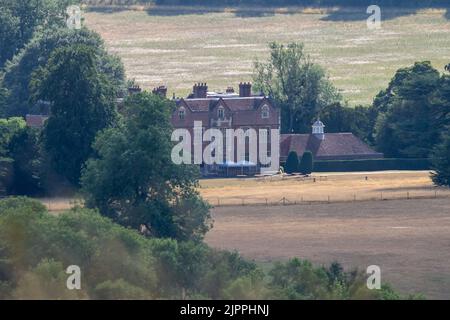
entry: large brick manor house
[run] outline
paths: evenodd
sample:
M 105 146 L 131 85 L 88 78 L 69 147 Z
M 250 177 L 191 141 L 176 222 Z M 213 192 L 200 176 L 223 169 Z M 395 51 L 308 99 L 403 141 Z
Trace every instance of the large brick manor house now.
M 223 132 L 227 129 L 274 129 L 280 129 L 281 123 L 280 110 L 269 97 L 259 94 L 252 94 L 252 83 L 240 83 L 237 93 L 232 87 L 228 87 L 224 92 L 210 92 L 206 83 L 198 83 L 193 86 L 193 92 L 185 98 L 173 98 L 176 104 L 176 108 L 171 117 L 171 123 L 175 129 L 183 128 L 189 130 L 193 136 L 194 123 L 201 121 L 203 130 L 212 128 L 219 129 Z M 319 120 L 312 124 L 312 132 L 308 134 L 280 134 L 279 154 L 281 163 L 285 161 L 290 151 L 296 151 L 300 156 L 307 150 L 312 152 L 315 160 L 339 160 L 372 159 L 382 158 L 383 154 L 374 151 L 362 141 L 351 133 L 325 133 L 325 125 Z M 239 174 L 254 174 L 260 171 L 259 164 L 249 162 L 248 151 L 248 146 L 246 146 L 245 161 L 229 162 L 221 166 L 201 166 L 204 174 L 234 175 Z M 47 116 L 39 115 L 27 115 L 26 118 L 28 126 L 39 127 L 43 126 Z M 153 89 L 153 93 L 166 97 L 167 89 L 164 85 Z M 136 86 L 129 88 L 129 94 L 135 94 L 142 90 Z M 271 148 L 269 143 L 268 150 L 269 157 Z M 209 144 L 204 142 L 203 148 Z

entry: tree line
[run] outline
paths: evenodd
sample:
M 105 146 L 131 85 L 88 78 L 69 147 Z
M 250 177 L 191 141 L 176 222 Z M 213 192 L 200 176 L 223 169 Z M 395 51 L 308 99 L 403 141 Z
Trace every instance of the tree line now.
M 326 72 L 323 68 L 312 61 L 302 43 L 291 43 L 286 45 L 274 42 L 269 45 L 270 53 L 266 61 L 256 61 L 253 78 L 256 89 L 271 97 L 281 109 L 281 133 L 310 133 L 311 124 L 319 117 L 326 125 L 327 132 L 351 132 L 389 158 L 432 159 L 433 167 L 437 173 L 433 174 L 433 180 L 439 185 L 449 185 L 449 157 L 448 148 L 450 133 L 450 65 L 440 72 L 428 61 L 417 62 L 411 66 L 399 69 L 395 74 L 386 89 L 379 92 L 371 105 L 351 107 L 344 101 L 338 91 L 329 80 Z M 287 161 L 287 171 L 300 172 L 297 164 L 299 155 L 292 154 Z

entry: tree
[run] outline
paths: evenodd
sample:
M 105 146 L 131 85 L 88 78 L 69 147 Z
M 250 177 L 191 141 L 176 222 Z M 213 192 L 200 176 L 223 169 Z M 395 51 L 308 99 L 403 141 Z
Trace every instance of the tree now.
M 444 186 L 450 186 L 450 131 L 447 132 L 442 142 L 436 146 L 432 155 L 432 165 L 435 172 L 431 174 L 433 182 L 437 185 Z
M 41 29 L 45 29 L 57 26 L 61 27 L 65 25 L 66 17 L 66 9 L 69 5 L 78 2 L 73 0 L 0 0 L 0 38 L 2 45 L 0 48 L 0 70 L 5 62 L 13 57 L 19 50 L 23 48 L 33 35 Z
M 8 59 L 12 58 L 16 51 L 19 46 L 18 42 L 19 34 L 19 18 L 14 16 L 9 8 L 4 7 L 3 3 L 0 1 L 0 43 L 2 44 L 0 48 L 0 70 Z
M 116 87 L 124 86 L 124 68 L 119 58 L 111 55 L 107 53 L 102 39 L 98 34 L 85 28 L 78 30 L 74 30 L 66 28 L 50 28 L 36 34 L 23 50 L 20 51 L 5 68 L 5 74 L 0 80 L 0 114 L 6 117 L 15 116 L 24 116 L 30 113 L 34 114 L 47 113 L 48 106 L 32 99 L 30 89 L 31 78 L 33 73 L 40 68 L 44 68 L 48 62 L 51 55 L 55 49 L 77 44 L 83 44 L 95 48 L 96 60 L 98 70 L 113 82 Z M 3 103 L 2 100 L 2 90 L 3 92 Z
M 327 132 L 331 133 L 350 132 L 354 133 L 357 136 L 364 141 L 370 144 L 374 144 L 373 130 L 378 114 L 375 108 L 363 106 L 348 107 L 339 103 L 335 103 L 324 107 L 320 114 L 320 119 L 326 124 Z
M 22 195 L 35 195 L 43 191 L 42 178 L 44 172 L 42 164 L 43 158 L 41 148 L 40 133 L 38 129 L 26 127 L 22 130 L 11 139 L 9 146 L 11 157 L 14 160 L 13 165 L 14 179 L 9 191 L 9 194 Z
M 42 173 L 41 163 L 42 157 L 40 146 L 39 132 L 35 129 L 27 127 L 23 118 L 16 117 L 8 119 L 0 119 L 0 159 L 4 158 L 0 165 L 6 165 L 6 173 L 9 179 L 4 191 L 9 194 L 32 195 L 42 191 L 40 180 Z
M 149 235 L 160 237 L 170 237 L 183 240 L 192 239 L 201 239 L 210 227 L 209 207 L 200 197 L 195 188 L 197 184 L 198 167 L 174 164 L 171 159 L 171 148 L 172 150 L 170 115 L 174 107 L 172 103 L 155 95 L 146 92 L 128 97 L 125 103 L 124 118 L 120 125 L 106 130 L 99 134 L 93 146 L 99 158 L 89 160 L 82 176 L 82 186 L 89 206 L 99 208 L 100 212 L 123 225 L 138 229 L 144 227 Z
M 323 107 L 340 100 L 340 96 L 326 76 L 324 70 L 318 65 L 311 62 L 310 58 L 304 51 L 304 45 L 300 43 L 291 43 L 286 46 L 275 42 L 269 45 L 271 51 L 270 56 L 267 62 L 255 61 L 255 68 L 254 79 L 255 87 L 273 98 L 281 108 L 282 122 L 282 131 L 286 133 L 299 132 L 305 132 L 309 131 L 312 120 Z
M 95 47 L 82 44 L 76 44 L 56 49 L 52 54 L 45 68 L 39 69 L 33 76 L 32 84 L 35 100 L 41 99 L 49 102 L 51 106 L 51 113 L 44 129 L 44 140 L 45 148 L 57 172 L 65 177 L 74 184 L 78 184 L 82 166 L 92 153 L 91 146 L 98 131 L 110 126 L 114 123 L 117 116 L 115 106 L 115 101 L 117 90 L 109 78 L 98 69 L 98 58 Z
M 299 167 L 299 171 L 303 174 L 311 174 L 313 169 L 313 154 L 309 151 L 305 151 L 302 156 Z
M 398 71 L 389 85 L 388 89 L 379 94 L 374 103 L 376 108 L 381 111 L 376 124 L 376 143 L 379 150 L 389 157 L 403 157 L 422 158 L 427 156 L 433 147 L 439 140 L 442 127 L 435 121 L 439 117 L 437 113 L 439 109 L 430 101 L 439 86 L 440 78 L 439 72 L 431 66 L 430 62 L 418 62 L 411 67 L 402 69 Z
M 294 151 L 290 151 L 287 158 L 286 163 L 286 167 L 285 169 L 286 173 L 291 174 L 295 172 L 298 172 L 299 168 L 299 162 L 297 153 Z

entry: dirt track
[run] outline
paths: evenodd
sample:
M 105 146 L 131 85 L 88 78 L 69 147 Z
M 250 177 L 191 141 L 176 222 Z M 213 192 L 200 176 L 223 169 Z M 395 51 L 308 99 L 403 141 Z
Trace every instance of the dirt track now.
M 293 257 L 305 258 L 317 263 L 328 263 L 335 260 L 347 267 L 357 267 L 364 269 L 369 265 L 375 264 L 380 266 L 382 271 L 382 279 L 392 283 L 396 289 L 404 293 L 411 292 L 422 292 L 429 298 L 450 299 L 450 199 L 432 199 L 428 200 L 408 200 L 374 201 L 363 202 L 270 207 L 222 207 L 213 209 L 214 227 L 205 240 L 214 247 L 237 250 L 243 255 L 261 262 L 266 262 Z

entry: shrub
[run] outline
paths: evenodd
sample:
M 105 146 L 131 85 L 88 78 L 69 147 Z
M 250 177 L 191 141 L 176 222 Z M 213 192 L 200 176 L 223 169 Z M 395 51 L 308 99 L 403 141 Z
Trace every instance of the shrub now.
M 270 274 L 272 281 L 267 283 L 264 272 L 253 263 L 242 258 L 238 253 L 216 250 L 200 242 L 179 242 L 172 239 L 147 238 L 132 230 L 123 227 L 102 216 L 95 210 L 76 208 L 56 216 L 48 214 L 44 206 L 37 201 L 24 198 L 9 198 L 0 201 L 0 299 L 165 299 L 265 299 L 269 298 L 290 299 L 340 299 L 369 298 L 374 299 L 399 297 L 391 289 L 382 293 L 368 293 L 365 284 L 365 277 L 360 273 L 346 272 L 337 264 L 329 268 L 313 266 L 310 262 L 295 259 L 285 263 L 276 264 Z M 82 290 L 70 291 L 65 288 L 67 277 L 64 270 L 70 265 L 78 265 L 82 272 Z
M 309 151 L 305 151 L 302 157 L 300 162 L 299 171 L 303 174 L 311 174 L 313 169 L 313 156 L 311 152 Z
M 290 151 L 287 158 L 285 167 L 286 173 L 290 174 L 296 172 L 298 172 L 298 168 L 299 162 L 297 153 L 294 151 Z
M 394 159 L 376 159 L 354 160 L 320 160 L 314 161 L 314 171 L 319 172 L 341 172 L 364 171 L 372 171 L 395 170 L 429 170 L 431 167 L 430 159 Z
M 444 138 L 442 143 L 436 146 L 433 153 L 432 166 L 435 171 L 432 175 L 433 182 L 437 185 L 446 186 L 450 186 L 450 134 Z

